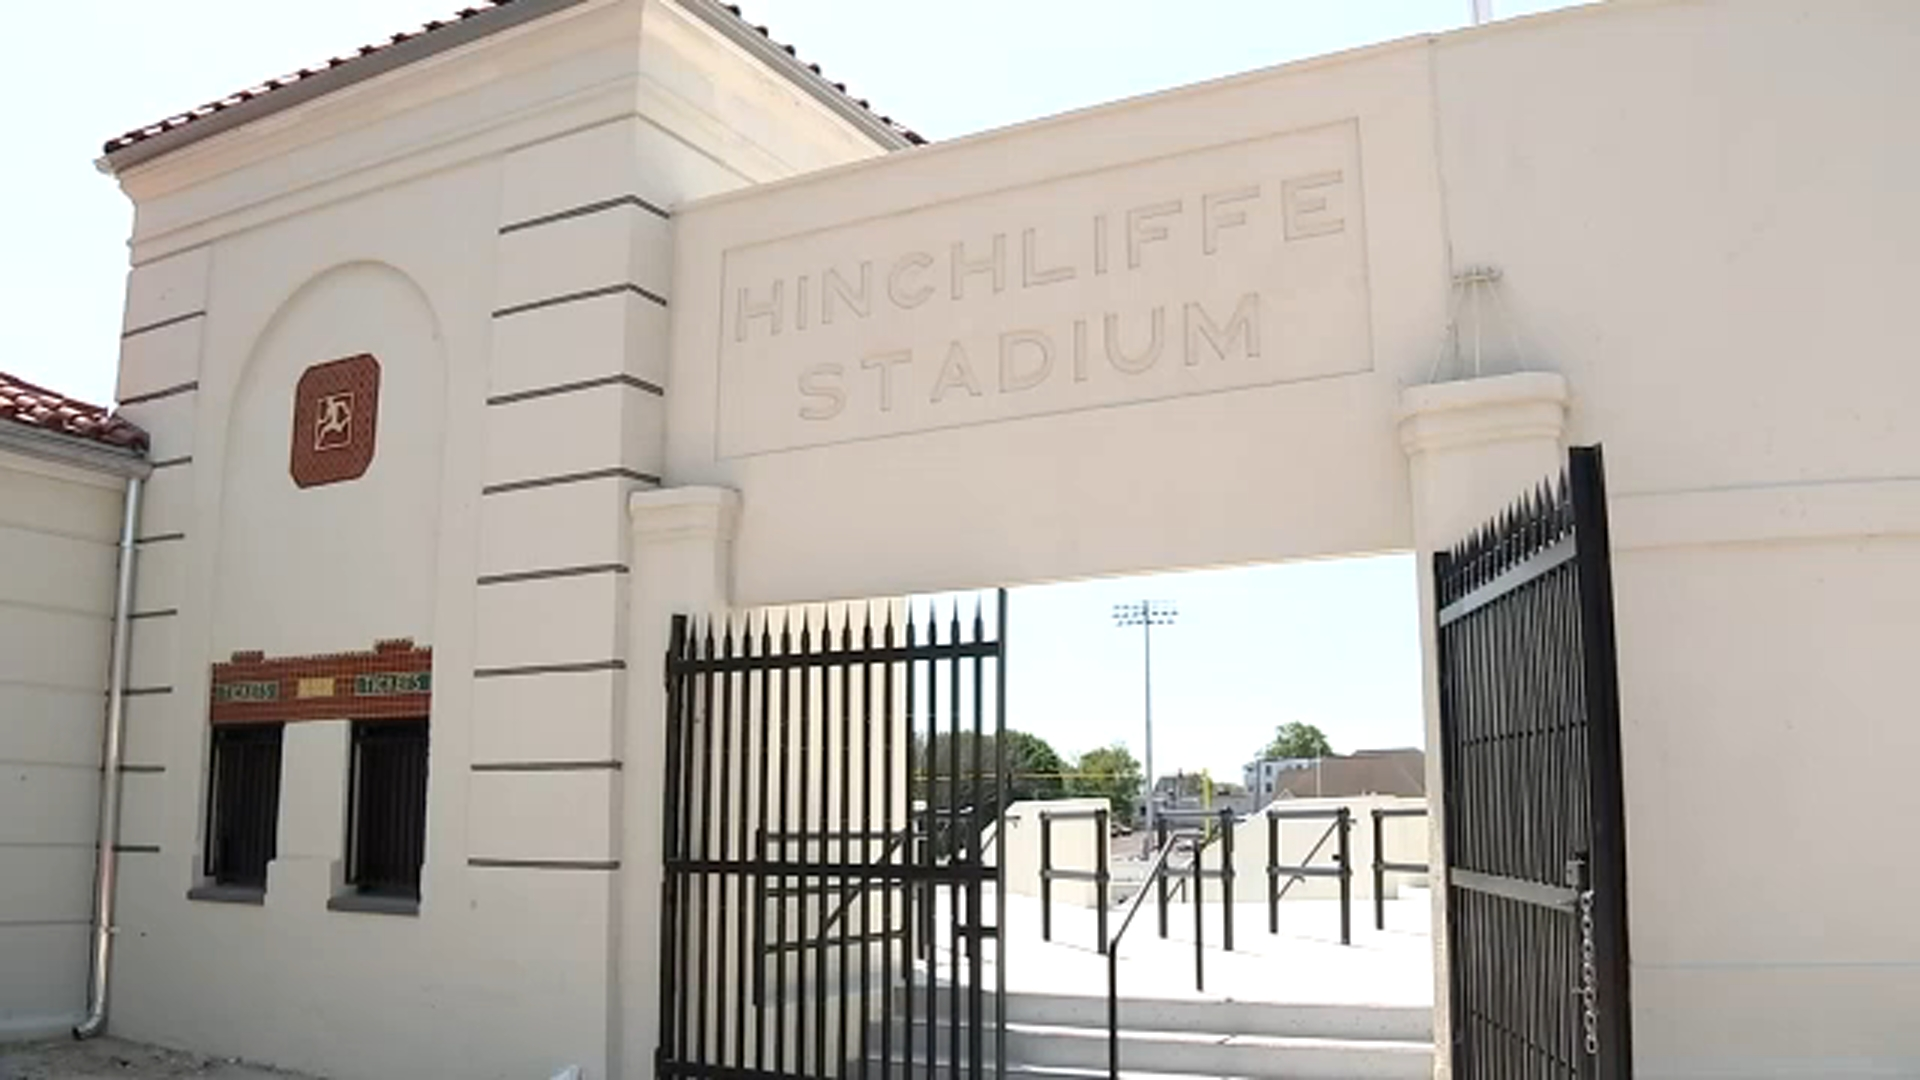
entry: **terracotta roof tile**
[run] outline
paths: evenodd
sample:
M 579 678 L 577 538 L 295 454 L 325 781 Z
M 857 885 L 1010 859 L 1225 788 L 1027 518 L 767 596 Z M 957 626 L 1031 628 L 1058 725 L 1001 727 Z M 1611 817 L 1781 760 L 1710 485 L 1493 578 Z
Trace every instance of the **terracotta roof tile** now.
M 271 79 L 187 111 L 129 131 L 106 141 L 103 152 L 111 154 L 262 97 L 325 71 L 351 64 L 396 45 L 428 35 L 490 10 L 509 6 L 518 0 L 483 0 L 476 4 L 459 10 L 447 19 L 432 21 L 415 30 L 393 34 L 387 41 L 362 46 L 353 55 L 333 58 L 290 74 Z M 911 144 L 925 143 L 924 138 L 889 117 L 873 113 L 881 122 Z M 874 112 L 866 100 L 852 98 L 843 83 L 831 83 L 834 89 L 865 111 Z M 793 47 L 775 41 L 765 26 L 756 26 L 752 28 L 789 54 L 798 57 Z M 724 8 L 746 24 L 738 5 L 728 4 Z M 808 64 L 816 75 L 820 74 L 819 66 Z
M 145 431 L 104 407 L 83 403 L 0 372 L 0 420 L 85 439 L 105 445 L 141 453 L 148 449 L 149 439 Z

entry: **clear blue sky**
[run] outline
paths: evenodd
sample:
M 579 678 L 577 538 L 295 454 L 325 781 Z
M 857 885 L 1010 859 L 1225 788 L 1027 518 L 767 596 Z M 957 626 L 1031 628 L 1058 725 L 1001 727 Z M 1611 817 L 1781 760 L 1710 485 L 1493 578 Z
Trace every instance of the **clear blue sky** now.
M 9 59 L 0 68 L 0 99 L 10 103 L 0 181 L 0 369 L 97 402 L 112 398 L 131 211 L 113 183 L 91 166 L 104 138 L 436 18 L 460 6 L 460 0 L 58 0 L 8 11 Z M 1117 739 L 1139 744 L 1138 640 L 1110 628 L 1113 602 L 1142 595 L 1179 601 L 1184 618 L 1157 650 L 1157 767 L 1207 767 L 1230 776 L 1277 722 L 1295 718 L 1322 724 L 1340 749 L 1420 741 L 1417 646 L 1411 564 L 1403 557 L 1022 590 L 1014 600 L 1013 723 L 1034 728 L 1071 752 Z M 965 0 L 746 0 L 746 12 L 878 107 L 936 140 L 1206 79 L 1464 24 L 1469 0 Z M 1570 5 L 1571 0 L 1495 0 L 1502 19 Z

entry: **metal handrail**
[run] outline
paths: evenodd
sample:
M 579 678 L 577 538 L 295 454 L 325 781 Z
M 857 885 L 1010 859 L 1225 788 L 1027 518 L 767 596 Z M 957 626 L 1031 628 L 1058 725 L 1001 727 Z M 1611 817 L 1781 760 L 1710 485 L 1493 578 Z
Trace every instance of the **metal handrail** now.
M 1167 836 L 1157 852 L 1140 887 L 1129 900 L 1117 930 L 1106 943 L 1108 1001 L 1107 1006 L 1109 1080 L 1119 1080 L 1118 999 L 1118 949 L 1122 939 L 1155 881 L 1165 873 L 1171 852 L 1181 839 L 1198 835 L 1194 833 L 1175 833 Z M 1202 962 L 1202 945 L 1196 934 L 1196 972 Z

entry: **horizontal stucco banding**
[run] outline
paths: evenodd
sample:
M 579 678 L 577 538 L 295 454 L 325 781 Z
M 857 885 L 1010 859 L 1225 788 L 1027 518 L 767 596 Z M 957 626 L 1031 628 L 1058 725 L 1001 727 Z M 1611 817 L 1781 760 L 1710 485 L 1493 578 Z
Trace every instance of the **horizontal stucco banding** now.
M 122 335 L 123 340 L 185 322 L 204 317 L 206 311 L 195 311 L 170 317 L 125 330 Z
M 553 223 L 572 219 L 626 206 L 636 207 L 664 219 L 670 219 L 671 215 L 667 210 L 639 196 L 628 195 L 585 204 L 569 209 L 536 216 L 501 226 L 498 233 L 504 235 Z
M 668 306 L 668 301 L 661 295 L 636 284 L 623 283 L 555 296 L 498 309 L 492 313 L 492 317 L 501 318 L 568 303 L 627 293 L 638 295 L 663 307 Z
M 518 869 L 572 871 L 614 871 L 620 868 L 619 860 L 557 860 L 470 858 L 467 865 L 472 868 Z
M 598 378 L 583 380 L 492 396 L 487 399 L 488 406 L 496 406 L 545 397 L 600 388 L 613 385 L 622 385 L 658 396 L 665 396 L 664 387 L 631 375 L 622 373 Z
M 518 762 L 492 762 L 476 763 L 471 766 L 471 771 L 478 773 L 531 773 L 620 771 L 623 763 L 613 760 L 598 761 L 540 761 Z
M 198 391 L 197 380 L 178 384 L 158 390 L 125 398 L 118 403 L 121 407 L 164 399 L 186 393 Z
M 486 586 L 553 579 L 610 574 L 626 574 L 630 569 L 624 564 L 610 563 L 504 573 L 483 576 L 477 579 L 477 585 Z
M 524 677 L 554 674 L 568 674 L 605 671 L 625 671 L 626 661 L 619 659 L 586 662 L 483 668 L 475 670 L 475 678 L 491 678 Z
M 657 476 L 622 467 L 612 467 L 584 472 L 505 482 L 488 486 L 482 489 L 483 496 L 535 488 L 618 477 L 632 480 L 658 487 L 662 480 Z

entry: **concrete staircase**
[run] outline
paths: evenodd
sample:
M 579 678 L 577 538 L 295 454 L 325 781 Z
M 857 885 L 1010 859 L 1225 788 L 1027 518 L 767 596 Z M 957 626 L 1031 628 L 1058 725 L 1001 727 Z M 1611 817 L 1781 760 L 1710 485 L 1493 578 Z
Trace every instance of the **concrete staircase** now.
M 1120 1065 L 1123 1075 L 1144 1080 L 1182 1080 L 1205 1077 L 1256 1080 L 1426 1080 L 1432 1075 L 1431 1010 L 1414 1007 L 1276 1004 L 1251 1002 L 1133 998 L 1120 1002 Z M 1007 1077 L 1023 1080 L 1089 1080 L 1108 1074 L 1105 998 L 1012 993 L 1008 999 L 1006 1034 Z M 911 1059 L 906 1052 L 907 1028 L 896 1019 L 891 1031 L 892 1075 L 900 1075 L 901 1063 L 912 1060 L 923 1075 L 930 1058 L 943 1076 L 958 1062 L 960 1078 L 968 1076 L 965 1029 L 959 1055 L 952 1052 L 949 1006 L 943 995 L 936 1024 L 921 1015 L 914 1026 Z M 878 1025 L 870 1034 L 869 1077 L 880 1077 L 881 1037 Z M 984 1075 L 992 1075 L 993 1046 L 989 1037 L 982 1055 Z

